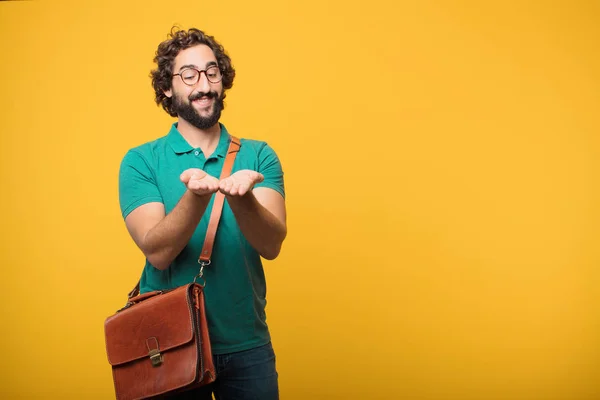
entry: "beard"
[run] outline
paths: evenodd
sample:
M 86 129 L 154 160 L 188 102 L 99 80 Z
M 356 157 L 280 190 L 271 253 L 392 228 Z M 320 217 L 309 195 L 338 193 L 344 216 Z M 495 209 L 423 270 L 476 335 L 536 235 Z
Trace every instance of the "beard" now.
M 217 124 L 220 118 L 224 105 L 223 97 L 219 96 L 217 92 L 211 91 L 209 92 L 198 92 L 192 95 L 187 99 L 188 101 L 174 93 L 173 107 L 178 116 L 197 128 L 202 130 L 206 130 Z M 205 96 L 214 100 L 212 106 L 212 111 L 207 116 L 202 116 L 191 103 L 195 100 Z

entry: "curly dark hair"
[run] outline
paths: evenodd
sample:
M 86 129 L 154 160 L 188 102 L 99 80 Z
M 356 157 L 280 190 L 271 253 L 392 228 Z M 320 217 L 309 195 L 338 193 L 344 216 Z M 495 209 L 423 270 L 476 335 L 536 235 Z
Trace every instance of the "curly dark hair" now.
M 210 36 L 198 29 L 192 28 L 186 31 L 173 26 L 167 40 L 159 44 L 154 60 L 157 65 L 157 69 L 151 71 L 150 75 L 155 93 L 155 100 L 158 105 L 162 105 L 166 112 L 173 117 L 177 116 L 173 108 L 173 103 L 172 98 L 167 97 L 163 92 L 172 88 L 172 79 L 174 60 L 180 51 L 200 44 L 204 44 L 211 48 L 217 60 L 218 65 L 223 75 L 222 83 L 223 85 L 223 100 L 225 97 L 225 91 L 233 86 L 235 74 L 235 70 L 232 65 L 231 60 L 221 44 L 216 41 L 213 36 Z

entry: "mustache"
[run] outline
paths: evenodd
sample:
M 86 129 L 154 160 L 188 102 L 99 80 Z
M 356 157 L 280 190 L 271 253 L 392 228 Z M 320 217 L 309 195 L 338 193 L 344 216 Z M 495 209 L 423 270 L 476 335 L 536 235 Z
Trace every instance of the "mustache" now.
M 203 97 L 206 97 L 210 99 L 214 98 L 218 98 L 218 96 L 217 92 L 211 91 L 209 92 L 198 92 L 194 94 L 189 96 L 189 101 L 192 101 L 200 99 Z

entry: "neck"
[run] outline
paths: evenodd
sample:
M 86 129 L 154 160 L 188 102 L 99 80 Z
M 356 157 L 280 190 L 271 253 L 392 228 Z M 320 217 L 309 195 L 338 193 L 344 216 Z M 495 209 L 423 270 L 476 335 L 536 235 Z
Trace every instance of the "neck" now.
M 197 128 L 182 118 L 178 119 L 177 129 L 188 143 L 194 148 L 200 148 L 207 159 L 214 151 L 219 143 L 221 129 L 219 123 L 217 123 L 213 126 L 205 130 Z

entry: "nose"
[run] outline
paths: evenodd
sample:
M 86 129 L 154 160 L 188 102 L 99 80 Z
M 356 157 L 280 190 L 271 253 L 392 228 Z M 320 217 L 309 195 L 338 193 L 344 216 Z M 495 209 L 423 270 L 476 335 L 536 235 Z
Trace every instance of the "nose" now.
M 205 72 L 201 72 L 199 76 L 199 79 L 197 83 L 197 89 L 202 92 L 206 93 L 210 91 L 211 87 Z

